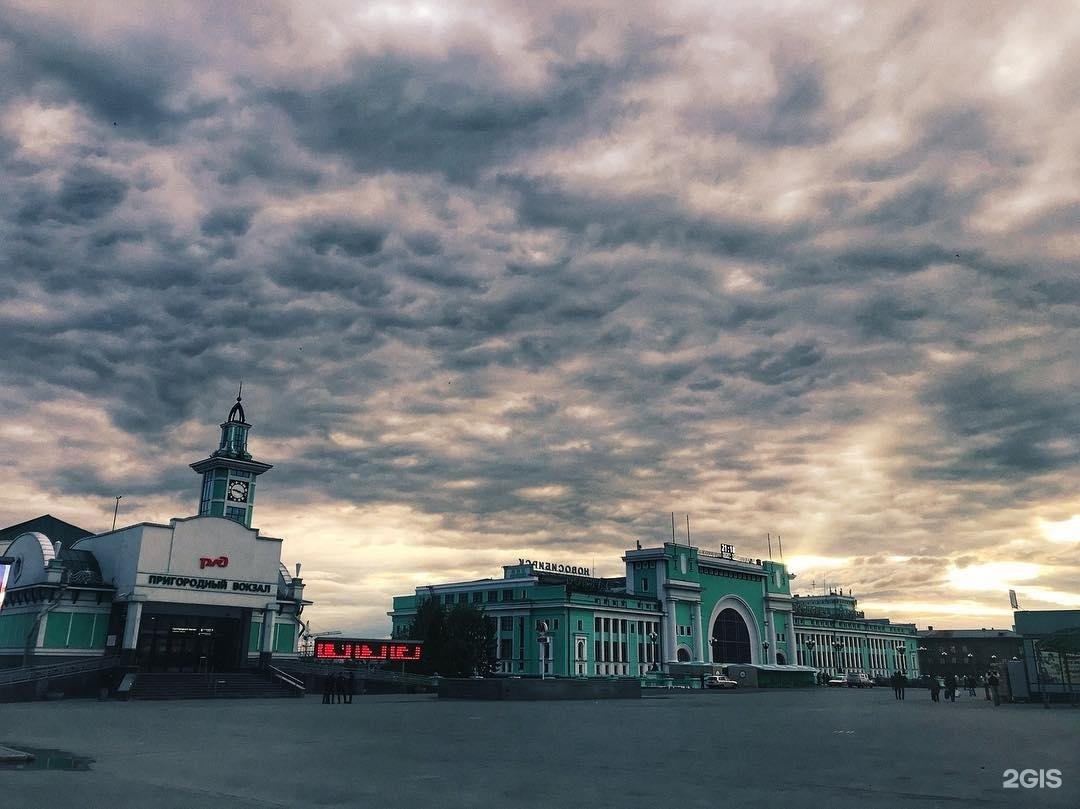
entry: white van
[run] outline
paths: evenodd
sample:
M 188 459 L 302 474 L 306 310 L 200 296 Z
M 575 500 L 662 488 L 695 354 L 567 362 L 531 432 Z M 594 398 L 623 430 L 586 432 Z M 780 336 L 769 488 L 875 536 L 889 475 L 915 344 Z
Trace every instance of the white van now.
M 869 688 L 873 687 L 873 682 L 866 673 L 852 671 L 847 673 L 846 678 L 847 687 L 852 688 Z

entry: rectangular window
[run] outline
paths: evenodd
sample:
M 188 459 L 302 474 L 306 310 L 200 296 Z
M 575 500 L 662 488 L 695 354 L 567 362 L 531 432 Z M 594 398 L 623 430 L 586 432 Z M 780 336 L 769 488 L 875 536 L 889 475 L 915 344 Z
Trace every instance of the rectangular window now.
M 627 633 L 627 621 L 624 619 L 620 619 L 620 631 L 623 635 Z
M 511 616 L 502 616 L 500 619 L 500 630 L 504 631 L 508 631 L 512 632 L 513 628 L 513 620 Z M 508 657 L 511 655 L 507 655 L 504 657 Z
M 594 659 L 599 660 L 603 659 L 602 650 L 602 646 L 601 641 L 597 640 L 594 643 Z
M 486 599 L 488 602 L 492 602 L 496 600 L 497 596 L 497 591 L 489 590 L 486 594 Z
M 602 628 L 601 620 L 603 620 L 599 617 L 595 617 L 595 631 L 600 632 Z
M 578 620 L 577 625 L 577 630 L 579 631 L 583 631 L 583 624 L 582 620 Z
M 502 590 L 502 600 L 509 601 L 513 600 L 513 589 Z
M 641 578 L 641 589 L 644 593 L 648 591 L 648 578 Z
M 499 649 L 499 660 L 505 660 L 512 658 L 512 639 L 507 638 L 500 640 Z
M 243 524 L 246 516 L 246 508 L 227 507 L 225 510 L 225 518 Z
M 482 598 L 482 592 L 474 592 L 471 599 L 473 603 L 477 603 L 481 602 Z

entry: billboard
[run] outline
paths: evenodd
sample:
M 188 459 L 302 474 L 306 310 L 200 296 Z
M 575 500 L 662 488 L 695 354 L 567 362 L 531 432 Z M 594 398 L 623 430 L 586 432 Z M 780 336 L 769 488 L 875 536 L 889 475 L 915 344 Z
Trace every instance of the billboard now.
M 316 637 L 314 645 L 314 659 L 324 661 L 344 660 L 365 661 L 418 662 L 421 658 L 423 642 L 401 640 Z
M 0 609 L 2 609 L 8 580 L 11 569 L 15 559 L 9 557 L 0 557 Z

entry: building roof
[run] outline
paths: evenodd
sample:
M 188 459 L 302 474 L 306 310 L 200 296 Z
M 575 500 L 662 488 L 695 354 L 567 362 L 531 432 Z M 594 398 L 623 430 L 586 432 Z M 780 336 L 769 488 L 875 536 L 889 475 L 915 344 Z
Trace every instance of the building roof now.
M 1001 629 L 983 629 L 935 630 L 922 630 L 917 633 L 919 638 L 940 639 L 984 639 L 1001 637 L 1006 638 L 1017 638 L 1021 637 L 1018 633 L 1011 630 Z
M 0 530 L 0 549 L 6 548 L 9 543 L 23 533 L 32 532 L 41 532 L 55 542 L 62 542 L 65 547 L 69 546 L 77 540 L 93 535 L 93 532 L 46 514 Z

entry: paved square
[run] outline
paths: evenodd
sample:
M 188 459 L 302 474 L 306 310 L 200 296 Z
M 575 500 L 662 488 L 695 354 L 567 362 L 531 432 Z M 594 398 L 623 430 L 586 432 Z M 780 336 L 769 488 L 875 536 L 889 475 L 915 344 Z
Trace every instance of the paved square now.
M 285 807 L 552 807 L 583 808 L 802 807 L 856 809 L 947 806 L 1080 807 L 1080 709 L 1004 705 L 996 709 L 981 698 L 933 705 L 923 691 L 911 690 L 905 702 L 895 702 L 889 689 L 684 693 L 635 701 L 575 702 L 455 702 L 420 696 L 359 696 L 353 705 L 323 706 L 320 699 L 103 703 L 80 701 L 0 705 L 0 745 L 55 748 L 94 759 L 89 772 L 0 770 L 0 806 L 22 809 L 159 809 Z M 1002 788 L 1004 770 L 1061 770 L 1061 788 Z

